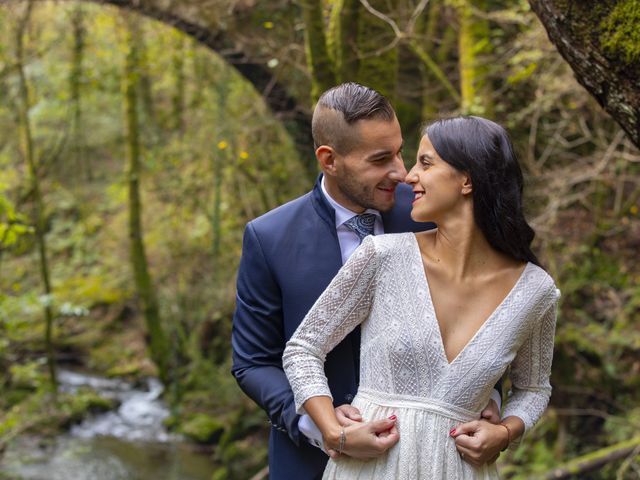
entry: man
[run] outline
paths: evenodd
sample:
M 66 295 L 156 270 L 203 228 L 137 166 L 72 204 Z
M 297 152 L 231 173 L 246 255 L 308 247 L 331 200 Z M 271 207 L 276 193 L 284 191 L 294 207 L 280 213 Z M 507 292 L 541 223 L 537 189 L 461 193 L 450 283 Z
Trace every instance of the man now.
M 375 234 L 419 231 L 432 228 L 434 224 L 417 224 L 410 219 L 412 191 L 403 181 L 407 173 L 401 156 L 402 138 L 399 122 L 389 102 L 376 91 L 354 83 L 346 83 L 330 89 L 321 96 L 313 114 L 312 129 L 316 156 L 322 171 L 312 191 L 250 222 L 246 227 L 237 284 L 237 302 L 232 331 L 233 359 L 232 371 L 242 389 L 267 412 L 272 426 L 269 445 L 270 478 L 279 480 L 292 479 L 300 480 L 320 478 L 329 457 L 320 449 L 322 441 L 309 418 L 296 415 L 291 389 L 282 368 L 282 355 L 285 345 L 310 308 L 366 234 Z M 327 355 L 325 369 L 339 419 L 344 424 L 359 420 L 358 412 L 348 405 L 356 394 L 358 383 L 360 337 L 357 329 Z M 393 425 L 392 420 L 381 420 L 370 426 L 372 434 L 389 430 Z M 372 436 L 378 444 L 371 446 L 381 453 L 394 445 L 383 436 Z M 484 453 L 485 444 L 467 445 L 468 449 Z

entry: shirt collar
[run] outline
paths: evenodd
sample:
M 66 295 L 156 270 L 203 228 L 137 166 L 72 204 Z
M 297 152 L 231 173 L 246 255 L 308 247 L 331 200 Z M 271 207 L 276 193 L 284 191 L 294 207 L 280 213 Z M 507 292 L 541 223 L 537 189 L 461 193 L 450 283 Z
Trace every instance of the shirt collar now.
M 325 197 L 335 212 L 335 224 L 336 228 L 340 227 L 344 222 L 359 214 L 352 211 L 341 205 L 336 201 L 332 198 L 326 189 L 324 175 L 321 180 L 321 186 L 322 192 Z M 375 214 L 380 221 L 382 218 L 380 212 L 374 209 L 366 209 L 364 213 L 370 213 Z

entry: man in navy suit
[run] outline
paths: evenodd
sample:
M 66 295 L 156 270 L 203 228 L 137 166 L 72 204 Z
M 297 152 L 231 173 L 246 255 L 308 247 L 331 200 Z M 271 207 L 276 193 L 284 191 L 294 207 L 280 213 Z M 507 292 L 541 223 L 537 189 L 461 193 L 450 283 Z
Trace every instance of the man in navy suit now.
M 269 444 L 270 479 L 279 480 L 303 480 L 320 478 L 328 458 L 322 448 L 322 440 L 310 419 L 296 414 L 292 391 L 282 368 L 282 356 L 285 345 L 313 304 L 360 242 L 362 232 L 357 232 L 352 217 L 363 218 L 373 234 L 419 231 L 432 228 L 434 224 L 417 224 L 409 218 L 414 193 L 403 182 L 407 173 L 401 156 L 402 134 L 394 110 L 384 97 L 372 89 L 353 83 L 346 83 L 330 89 L 321 96 L 313 113 L 312 128 L 316 156 L 322 171 L 312 191 L 248 223 L 244 234 L 243 251 L 237 279 L 237 302 L 232 331 L 233 373 L 243 391 L 265 410 L 272 425 Z M 349 405 L 358 388 L 360 333 L 357 328 L 327 355 L 325 369 L 339 420 L 346 424 L 360 419 L 357 410 Z M 369 426 L 375 434 L 389 429 L 394 422 L 383 420 Z M 371 447 L 382 453 L 393 445 L 382 438 Z

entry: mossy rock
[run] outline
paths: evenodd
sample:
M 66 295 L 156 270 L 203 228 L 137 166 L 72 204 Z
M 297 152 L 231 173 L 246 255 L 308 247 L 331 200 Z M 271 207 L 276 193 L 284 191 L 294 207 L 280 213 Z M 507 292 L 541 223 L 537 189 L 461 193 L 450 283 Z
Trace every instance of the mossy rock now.
M 184 423 L 180 429 L 181 433 L 199 443 L 217 443 L 224 432 L 225 428 L 224 424 L 217 419 L 205 414 L 198 413 Z
M 79 422 L 89 414 L 105 412 L 116 408 L 117 404 L 116 400 L 102 397 L 94 391 L 90 389 L 81 389 L 75 395 L 61 398 L 60 409 L 65 415 L 61 421 L 61 426 L 66 428 L 75 423 Z
M 222 467 L 217 469 L 216 469 L 212 475 L 211 480 L 225 480 L 229 478 L 229 472 L 227 468 L 226 467 Z

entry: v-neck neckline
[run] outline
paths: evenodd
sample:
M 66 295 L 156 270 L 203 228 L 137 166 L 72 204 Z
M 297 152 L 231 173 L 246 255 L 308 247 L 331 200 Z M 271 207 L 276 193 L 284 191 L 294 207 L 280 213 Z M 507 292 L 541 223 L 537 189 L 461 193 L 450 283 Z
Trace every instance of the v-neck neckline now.
M 433 319 L 435 323 L 434 327 L 438 335 L 441 353 L 443 359 L 448 366 L 452 366 L 463 354 L 484 330 L 487 324 L 489 324 L 496 314 L 513 294 L 523 280 L 527 271 L 531 267 L 531 262 L 527 262 L 518 279 L 507 294 L 494 310 L 490 314 L 454 358 L 450 362 L 447 356 L 443 338 L 432 297 L 427 274 L 419 244 L 417 237 L 415 233 L 411 233 L 414 239 L 415 248 L 421 267 L 423 282 L 427 292 L 427 296 Z

